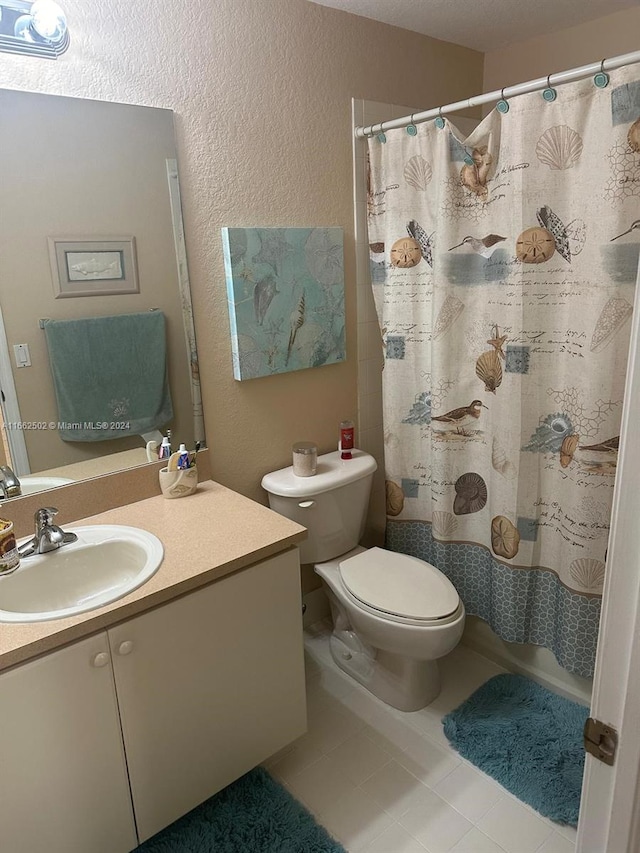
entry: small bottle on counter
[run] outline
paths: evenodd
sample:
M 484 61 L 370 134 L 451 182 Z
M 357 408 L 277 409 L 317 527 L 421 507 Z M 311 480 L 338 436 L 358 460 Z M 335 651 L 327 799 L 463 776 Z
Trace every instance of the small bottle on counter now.
M 296 442 L 293 446 L 292 450 L 293 466 L 293 475 L 301 477 L 315 476 L 317 468 L 317 446 L 311 442 Z
M 179 448 L 179 454 L 177 462 L 177 468 L 183 470 L 187 470 L 190 466 L 190 462 L 189 453 L 187 450 L 186 445 L 182 443 Z
M 340 443 L 341 459 L 352 459 L 352 451 L 354 448 L 354 434 L 355 430 L 353 421 L 346 420 L 340 423 Z
M 158 457 L 160 460 L 164 459 L 168 459 L 171 455 L 171 450 L 170 439 L 168 435 L 163 437 L 162 442 L 158 450 Z

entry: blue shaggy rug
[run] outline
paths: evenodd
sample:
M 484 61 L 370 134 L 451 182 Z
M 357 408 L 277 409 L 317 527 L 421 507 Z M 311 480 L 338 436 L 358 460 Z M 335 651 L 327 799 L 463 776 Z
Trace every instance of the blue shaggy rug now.
M 345 853 L 344 848 L 330 837 L 326 830 L 317 824 L 311 814 L 262 768 L 256 768 L 139 846 L 133 853 Z
M 503 674 L 491 678 L 456 709 L 443 718 L 444 732 L 454 748 L 464 757 L 520 799 L 550 819 L 564 824 L 577 825 L 579 811 L 584 761 L 582 730 L 589 713 L 587 708 L 553 693 L 524 676 Z

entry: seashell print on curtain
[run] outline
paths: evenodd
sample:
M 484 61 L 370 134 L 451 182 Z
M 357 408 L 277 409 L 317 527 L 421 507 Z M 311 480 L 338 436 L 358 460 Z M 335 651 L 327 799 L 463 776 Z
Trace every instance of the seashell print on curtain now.
M 483 617 L 505 641 L 545 645 L 568 670 L 587 677 L 593 673 L 619 437 L 630 326 L 640 249 L 640 72 L 633 66 L 612 73 L 609 87 L 598 90 L 589 79 L 559 87 L 557 101 L 546 103 L 538 92 L 512 99 L 507 115 L 493 110 L 466 139 L 450 124 L 423 123 L 414 137 L 402 129 L 386 131 L 386 143 L 369 138 L 369 233 L 373 290 L 386 353 L 383 377 L 387 495 L 387 547 L 426 559 L 446 573 L 457 587 L 468 613 Z

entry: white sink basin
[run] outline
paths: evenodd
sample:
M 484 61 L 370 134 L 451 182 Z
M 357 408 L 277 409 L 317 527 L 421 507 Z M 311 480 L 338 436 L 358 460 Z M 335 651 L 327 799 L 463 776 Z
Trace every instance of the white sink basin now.
M 93 610 L 120 598 L 142 585 L 158 570 L 163 557 L 163 545 L 156 536 L 139 528 L 116 525 L 96 525 L 90 526 L 64 528 L 77 534 L 78 540 L 46 554 L 23 557 L 19 567 L 14 573 L 0 577 L 0 622 L 32 622 L 53 620 Z
M 21 491 L 22 496 L 33 494 L 41 491 L 50 489 L 75 482 L 74 480 L 63 477 L 52 477 L 33 475 L 28 475 L 20 477 Z

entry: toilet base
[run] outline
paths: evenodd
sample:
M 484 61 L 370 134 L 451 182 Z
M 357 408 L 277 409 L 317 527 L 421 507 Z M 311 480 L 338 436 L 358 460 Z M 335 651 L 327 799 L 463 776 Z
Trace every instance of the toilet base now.
M 401 711 L 414 711 L 419 710 L 434 701 L 440 692 L 441 686 L 439 668 L 436 660 L 413 660 L 368 646 L 351 630 L 336 627 L 330 639 L 330 648 L 333 659 L 339 668 L 352 677 L 373 694 L 387 704 Z

